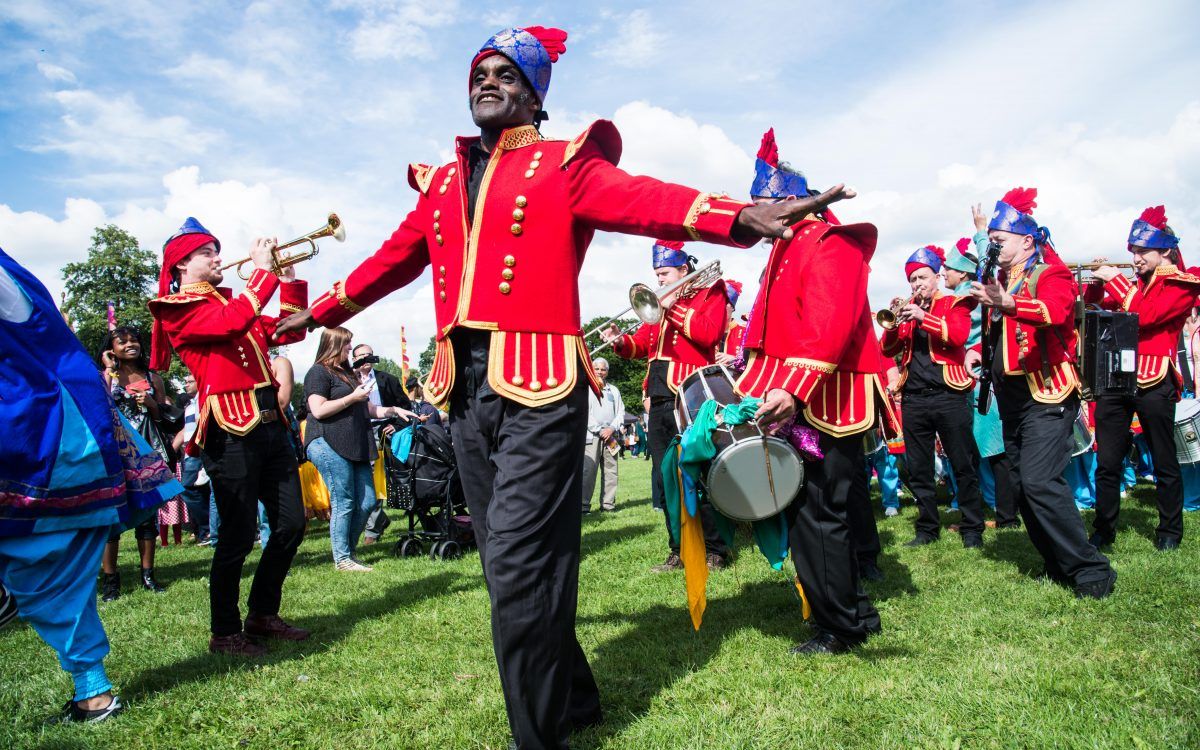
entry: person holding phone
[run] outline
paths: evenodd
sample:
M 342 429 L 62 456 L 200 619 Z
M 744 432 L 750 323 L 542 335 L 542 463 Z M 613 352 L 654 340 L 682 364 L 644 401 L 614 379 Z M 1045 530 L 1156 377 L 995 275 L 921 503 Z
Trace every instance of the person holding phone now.
M 309 412 L 305 434 L 307 454 L 330 490 L 331 517 L 329 525 L 335 569 L 344 572 L 370 572 L 372 568 L 363 564 L 354 557 L 360 539 L 376 500 L 371 463 L 376 453 L 369 420 L 393 417 L 417 418 L 412 412 L 400 407 L 384 407 L 371 402 L 370 397 L 374 387 L 374 380 L 361 381 L 350 365 L 352 333 L 341 326 L 322 331 L 314 364 L 305 376 L 304 385 Z

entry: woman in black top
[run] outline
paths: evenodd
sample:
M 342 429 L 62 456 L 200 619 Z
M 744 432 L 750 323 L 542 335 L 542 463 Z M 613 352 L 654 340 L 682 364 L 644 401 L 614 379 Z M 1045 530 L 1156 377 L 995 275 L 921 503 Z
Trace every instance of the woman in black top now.
M 354 558 L 356 547 L 376 500 L 371 464 L 376 452 L 369 420 L 395 417 L 416 418 L 413 413 L 399 407 L 383 407 L 371 401 L 371 384 L 361 384 L 349 365 L 352 334 L 344 328 L 336 327 L 323 330 L 315 362 L 304 379 L 306 401 L 309 411 L 305 433 L 306 454 L 317 468 L 330 493 L 331 516 L 329 526 L 335 567 L 340 571 L 368 571 L 372 569 Z

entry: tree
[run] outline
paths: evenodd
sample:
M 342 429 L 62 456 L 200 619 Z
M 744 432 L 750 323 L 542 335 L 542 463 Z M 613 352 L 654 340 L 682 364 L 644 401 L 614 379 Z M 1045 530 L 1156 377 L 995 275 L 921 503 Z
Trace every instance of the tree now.
M 436 337 L 431 336 L 428 344 L 424 351 L 420 354 L 418 361 L 418 369 L 420 373 L 428 373 L 431 371 L 436 349 Z
M 160 267 L 156 253 L 140 248 L 137 239 L 117 226 L 110 224 L 94 230 L 86 261 L 67 263 L 60 271 L 67 291 L 64 309 L 74 325 L 76 334 L 88 352 L 98 359 L 107 335 L 107 303 L 113 302 L 118 325 L 136 327 L 141 333 L 145 348 L 151 345 L 152 318 L 146 302 L 157 293 L 157 281 Z M 185 371 L 177 356 L 173 356 L 171 366 L 163 379 L 169 384 L 182 382 Z
M 610 371 L 608 381 L 618 387 L 628 414 L 639 415 L 643 412 L 642 393 L 642 386 L 646 373 L 646 361 L 642 359 L 625 359 L 615 355 L 610 347 L 597 355 L 608 360 Z M 599 316 L 584 324 L 584 331 L 589 331 L 606 321 L 607 317 Z M 635 318 L 617 320 L 615 323 L 619 330 L 624 330 L 638 322 Z M 589 351 L 593 350 L 601 344 L 601 337 L 597 334 L 585 340 Z
M 374 364 L 374 369 L 383 371 L 393 375 L 400 380 L 403 386 L 403 370 L 401 365 L 397 362 L 389 358 L 380 356 L 378 363 Z

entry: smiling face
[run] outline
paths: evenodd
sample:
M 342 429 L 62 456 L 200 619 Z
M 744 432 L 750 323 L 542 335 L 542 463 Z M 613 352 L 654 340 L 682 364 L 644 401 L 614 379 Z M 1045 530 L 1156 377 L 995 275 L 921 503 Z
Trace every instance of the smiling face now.
M 179 273 L 180 285 L 195 283 L 206 282 L 214 286 L 219 285 L 223 279 L 223 273 L 220 268 L 221 264 L 220 253 L 215 244 L 210 242 L 198 248 L 181 261 L 175 267 Z
M 121 335 L 113 339 L 112 344 L 112 350 L 117 359 L 132 362 L 136 362 L 141 355 L 142 348 L 140 343 L 135 336 Z
M 540 104 L 518 68 L 505 55 L 493 54 L 481 60 L 472 72 L 469 99 L 472 117 L 474 124 L 484 130 L 499 130 L 533 123 L 534 117 L 540 108 Z
M 1133 267 L 1138 276 L 1144 276 L 1153 272 L 1165 262 L 1168 262 L 1167 257 L 1159 250 L 1147 248 L 1136 245 L 1129 245 L 1128 248 L 1133 256 L 1132 261 Z

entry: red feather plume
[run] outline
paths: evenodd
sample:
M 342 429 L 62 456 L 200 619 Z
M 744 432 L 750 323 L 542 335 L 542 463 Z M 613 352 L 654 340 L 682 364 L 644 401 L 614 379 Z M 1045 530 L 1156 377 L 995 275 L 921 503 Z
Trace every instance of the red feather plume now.
M 773 127 L 764 133 L 757 156 L 757 158 L 762 160 L 767 164 L 773 167 L 778 167 L 779 153 L 775 138 Z
M 1144 210 L 1139 218 L 1143 221 L 1160 230 L 1166 228 L 1168 221 L 1165 212 L 1165 206 L 1162 205 L 1154 207 L 1149 207 Z
M 681 250 L 684 246 L 684 242 L 678 241 L 656 240 L 655 244 L 675 251 Z
M 728 288 L 732 289 L 735 293 L 740 295 L 743 289 L 743 284 L 735 280 L 730 279 L 726 279 L 725 284 Z
M 561 54 L 565 53 L 566 49 L 565 43 L 568 37 L 567 32 L 561 29 L 536 26 L 523 27 L 525 31 L 533 35 L 543 46 L 547 50 L 552 63 L 556 62 Z
M 933 245 L 929 245 L 925 247 L 939 258 L 944 265 L 946 259 L 945 249 Z
M 1036 201 L 1037 193 L 1037 188 L 1024 188 L 1018 187 L 1009 191 L 1003 196 L 1002 201 L 1010 205 L 1018 211 L 1024 214 L 1031 214 L 1033 210 L 1037 205 Z
M 957 251 L 962 255 L 966 255 L 972 243 L 970 239 L 963 237 L 958 240 L 955 246 Z

